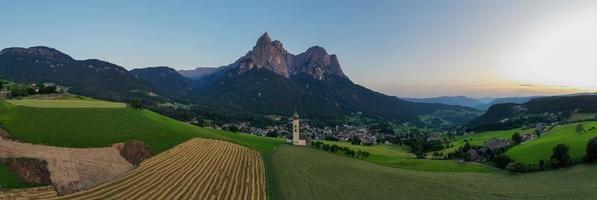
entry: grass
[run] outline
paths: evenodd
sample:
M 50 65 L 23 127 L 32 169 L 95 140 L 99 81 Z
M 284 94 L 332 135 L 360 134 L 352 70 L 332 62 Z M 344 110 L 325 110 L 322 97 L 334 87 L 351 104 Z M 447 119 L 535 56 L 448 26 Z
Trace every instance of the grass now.
M 537 163 L 542 159 L 547 161 L 551 158 L 552 150 L 557 144 L 565 144 L 570 148 L 569 153 L 572 158 L 577 161 L 581 161 L 585 153 L 586 145 L 589 139 L 597 136 L 597 129 L 594 129 L 581 134 L 575 132 L 576 128 L 579 123 L 573 123 L 571 124 L 557 126 L 545 134 L 538 138 L 514 147 L 507 151 L 506 154 L 518 161 L 529 164 L 533 163 Z M 589 129 L 592 127 L 597 127 L 597 122 L 583 122 L 584 129 Z
M 460 137 L 451 142 L 452 147 L 441 150 L 442 153 L 447 154 L 452 152 L 462 146 L 468 141 L 471 145 L 480 146 L 484 145 L 488 141 L 492 139 L 499 139 L 510 140 L 513 134 L 517 132 L 522 133 L 531 132 L 535 129 L 524 129 L 519 128 L 515 129 L 496 131 L 491 131 L 483 132 L 465 136 Z
M 234 133 L 218 130 L 193 126 L 147 110 L 139 110 L 128 108 L 45 108 L 19 106 L 4 102 L 0 102 L 0 125 L 9 132 L 14 139 L 24 142 L 54 146 L 87 148 L 88 147 L 106 147 L 116 143 L 134 139 L 141 140 L 149 146 L 153 154 L 157 154 L 174 146 L 195 137 L 211 138 L 225 140 L 258 150 L 266 157 L 272 153 L 277 145 L 283 143 L 283 139 L 263 137 L 238 133 Z M 12 183 L 14 181 L 1 179 L 0 185 Z
M 369 146 L 355 145 L 345 142 L 322 141 L 330 145 L 335 144 L 342 147 L 347 147 L 354 150 L 360 150 L 369 152 L 371 155 L 365 160 L 367 161 L 378 164 L 391 167 L 415 170 L 433 171 L 442 172 L 491 172 L 495 169 L 486 166 L 474 163 L 462 163 L 452 160 L 440 160 L 420 159 L 416 159 L 414 155 L 408 152 L 408 147 L 404 146 L 388 145 L 379 145 Z
M 0 163 L 0 178 L 1 176 L 0 183 L 0 190 L 5 189 L 19 188 L 28 187 L 32 187 L 37 186 L 39 185 L 27 183 L 23 181 L 17 176 L 11 172 L 6 164 L 2 163 Z
M 29 98 L 13 100 L 5 100 L 8 102 L 15 105 L 31 107 L 46 108 L 122 108 L 126 107 L 126 103 L 120 103 L 104 101 L 96 100 L 85 98 L 80 99 L 71 97 L 67 97 L 65 98 L 48 100 L 44 99 L 29 99 Z
M 597 194 L 597 172 L 597 165 L 581 165 L 562 170 L 519 175 L 513 175 L 502 173 L 446 173 L 406 170 L 379 165 L 364 161 L 335 155 L 315 149 L 286 145 L 282 145 L 273 153 L 271 174 L 275 184 L 269 190 L 271 199 L 397 199 L 593 199 Z
M 566 120 L 569 122 L 573 122 L 577 121 L 586 120 L 595 119 L 595 118 L 597 114 L 595 113 L 572 113 L 570 117 Z
M 65 147 L 101 147 L 110 146 L 114 143 L 135 139 L 142 141 L 150 146 L 152 153 L 156 154 L 194 137 L 221 139 L 241 144 L 265 152 L 272 151 L 274 143 L 281 143 L 282 139 L 273 139 L 237 133 L 231 133 L 212 129 L 196 127 L 147 110 L 138 110 L 130 108 L 42 108 L 19 106 L 0 102 L 0 123 L 4 129 L 8 130 L 15 139 L 25 142 Z

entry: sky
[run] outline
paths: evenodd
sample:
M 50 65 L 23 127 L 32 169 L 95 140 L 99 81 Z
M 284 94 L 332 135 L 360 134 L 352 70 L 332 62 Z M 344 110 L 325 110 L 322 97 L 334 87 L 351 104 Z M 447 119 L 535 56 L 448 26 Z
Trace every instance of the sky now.
M 32 1 L 0 1 L 0 48 L 13 47 L 47 46 L 55 48 L 77 59 L 95 58 L 111 62 L 129 69 L 154 66 L 168 66 L 178 69 L 221 66 L 231 63 L 251 49 L 260 35 L 267 31 L 271 38 L 280 40 L 289 52 L 298 54 L 315 45 L 323 46 L 329 53 L 337 54 L 343 70 L 354 82 L 387 94 L 403 97 L 424 97 L 466 95 L 472 97 L 490 97 L 548 95 L 581 92 L 594 92 L 597 88 L 597 54 L 597 1 L 504 0 L 496 1 L 457 0 L 401 1 L 358 1 L 354 0 L 322 1 L 313 0 L 299 1 L 260 1 L 254 0 L 238 1 Z

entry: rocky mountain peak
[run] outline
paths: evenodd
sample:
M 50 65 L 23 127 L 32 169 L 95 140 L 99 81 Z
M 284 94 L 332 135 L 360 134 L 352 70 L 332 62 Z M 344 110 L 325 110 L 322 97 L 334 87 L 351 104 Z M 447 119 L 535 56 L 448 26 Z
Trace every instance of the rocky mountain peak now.
M 249 70 L 255 68 L 265 68 L 270 70 L 274 72 L 279 75 L 289 78 L 288 63 L 290 57 L 287 51 L 283 47 L 282 43 L 277 40 L 272 42 L 266 31 L 259 39 L 256 44 L 246 58 L 239 63 L 239 69 L 241 73 Z
M 250 52 L 235 63 L 234 66 L 239 68 L 239 74 L 255 68 L 264 68 L 272 71 L 281 76 L 288 78 L 297 74 L 304 73 L 313 77 L 314 79 L 323 80 L 332 75 L 346 78 L 342 71 L 336 55 L 330 55 L 323 47 L 317 46 L 310 47 L 307 51 L 296 56 L 287 52 L 284 48 L 282 43 L 278 40 L 272 41 L 267 32 L 257 39 L 256 44 Z

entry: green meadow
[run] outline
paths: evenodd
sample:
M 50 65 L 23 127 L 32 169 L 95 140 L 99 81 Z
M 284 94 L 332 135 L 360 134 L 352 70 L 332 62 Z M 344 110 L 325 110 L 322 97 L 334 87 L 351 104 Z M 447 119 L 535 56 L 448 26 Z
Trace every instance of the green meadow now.
M 482 146 L 488 141 L 492 139 L 499 139 L 510 140 L 513 134 L 517 132 L 521 133 L 521 134 L 535 131 L 532 129 L 524 129 L 518 128 L 516 129 L 505 130 L 495 131 L 488 131 L 460 137 L 456 138 L 453 142 L 451 142 L 452 147 L 441 150 L 442 153 L 447 154 L 453 152 L 457 149 L 462 146 L 468 141 L 471 145 L 478 146 Z
M 268 197 L 272 199 L 529 199 L 590 199 L 597 195 L 597 165 L 579 165 L 565 169 L 518 175 L 514 175 L 482 165 L 445 160 L 415 159 L 405 146 L 386 145 L 362 146 L 341 142 L 323 141 L 327 143 L 370 152 L 370 157 L 364 160 L 331 153 L 308 147 L 297 147 L 284 144 L 284 139 L 264 137 L 199 127 L 178 121 L 147 110 L 138 110 L 127 107 L 112 108 L 68 107 L 40 107 L 22 106 L 0 101 L 0 124 L 11 133 L 15 139 L 26 142 L 69 147 L 101 147 L 132 139 L 138 139 L 148 144 L 154 154 L 161 152 L 194 137 L 199 137 L 225 140 L 255 149 L 261 152 L 265 163 Z M 575 124 L 555 128 L 541 138 L 521 145 L 516 148 L 541 142 L 538 146 L 553 146 L 548 141 L 565 142 L 583 149 L 588 138 L 597 135 L 595 130 L 580 134 L 574 133 Z M 474 144 L 480 145 L 492 138 L 509 139 L 514 132 L 533 131 L 513 129 L 505 131 L 487 132 L 459 138 L 452 144 L 461 145 L 465 139 Z M 5 165 L 0 165 L 0 185 L 4 188 L 30 187 L 9 172 Z M 532 151 L 537 148 L 530 146 L 519 154 L 524 156 L 529 152 L 537 157 L 543 156 L 542 150 Z M 585 122 L 585 128 L 596 126 L 597 122 Z M 583 153 L 577 149 L 571 149 L 575 156 Z M 522 159 L 512 148 L 515 158 Z
M 519 175 L 513 175 L 505 173 L 465 173 L 435 172 L 408 170 L 384 166 L 361 160 L 339 156 L 316 149 L 286 145 L 282 145 L 273 153 L 271 170 L 268 174 L 272 184 L 268 191 L 271 199 L 414 199 L 593 199 L 597 194 L 597 165 L 581 165 L 566 169 Z
M 419 170 L 443 172 L 490 172 L 495 170 L 491 167 L 475 163 L 462 163 L 452 160 L 440 160 L 416 159 L 415 155 L 408 152 L 408 146 L 386 145 L 377 145 L 369 146 L 355 145 L 345 142 L 341 142 L 323 141 L 323 142 L 331 145 L 335 144 L 341 147 L 347 147 L 356 151 L 357 150 L 366 151 L 370 153 L 369 157 L 364 160 L 378 164 L 392 167 L 415 170 Z
M 44 99 L 24 99 L 8 100 L 6 101 L 12 104 L 22 106 L 44 108 L 123 108 L 127 105 L 123 103 L 112 102 L 106 101 L 96 100 L 85 98 L 80 99 L 71 97 L 66 97 L 66 98 L 46 100 Z
M 576 128 L 579 123 L 573 123 L 555 127 L 551 130 L 538 138 L 516 146 L 507 151 L 506 154 L 518 161 L 529 164 L 533 163 L 537 163 L 541 160 L 548 161 L 553 153 L 552 149 L 558 144 L 565 144 L 570 148 L 569 153 L 572 158 L 577 161 L 581 161 L 583 156 L 586 154 L 586 145 L 589 139 L 597 136 L 597 128 L 580 134 L 576 132 Z M 597 127 L 597 122 L 593 121 L 594 122 L 582 122 L 585 129 L 589 129 L 592 127 Z

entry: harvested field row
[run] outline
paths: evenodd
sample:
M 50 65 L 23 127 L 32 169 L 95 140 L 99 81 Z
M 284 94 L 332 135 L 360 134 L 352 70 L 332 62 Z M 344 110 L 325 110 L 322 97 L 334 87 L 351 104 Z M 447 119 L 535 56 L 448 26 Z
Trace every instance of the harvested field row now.
M 55 196 L 48 199 L 266 199 L 264 167 L 260 154 L 256 151 L 234 144 L 217 140 L 192 139 L 170 150 L 149 159 L 142 163 L 137 169 L 114 181 L 89 190 L 60 197 Z
M 53 188 L 49 186 L 45 187 L 32 188 L 22 189 L 16 189 L 5 191 L 0 191 L 0 199 L 40 199 L 53 198 L 57 196 L 57 194 Z

